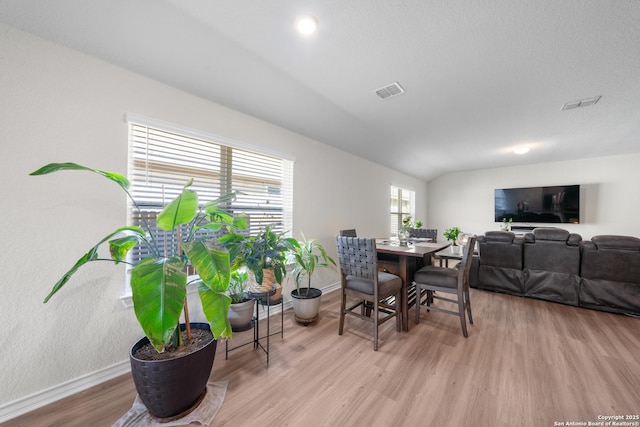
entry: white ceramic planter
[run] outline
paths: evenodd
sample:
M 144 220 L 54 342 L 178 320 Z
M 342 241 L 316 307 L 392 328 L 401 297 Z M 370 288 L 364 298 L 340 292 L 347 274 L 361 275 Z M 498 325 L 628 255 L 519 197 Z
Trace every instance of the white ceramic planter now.
M 319 312 L 321 300 L 322 291 L 315 288 L 311 288 L 313 295 L 312 297 L 307 297 L 304 292 L 306 289 L 300 289 L 303 291 L 302 296 L 298 296 L 297 289 L 291 292 L 293 307 L 296 321 L 304 324 L 311 323 L 317 320 Z
M 251 299 L 242 303 L 232 304 L 229 307 L 228 317 L 233 330 L 244 330 L 248 328 L 252 321 L 255 307 L 255 300 Z

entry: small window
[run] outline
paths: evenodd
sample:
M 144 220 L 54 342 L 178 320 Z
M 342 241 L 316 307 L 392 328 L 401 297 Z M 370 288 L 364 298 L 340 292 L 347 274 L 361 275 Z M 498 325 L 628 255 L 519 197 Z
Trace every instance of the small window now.
M 415 217 L 415 191 L 401 188 L 395 186 L 391 186 L 390 197 L 390 236 L 396 236 L 401 225 L 403 218 L 410 216 Z

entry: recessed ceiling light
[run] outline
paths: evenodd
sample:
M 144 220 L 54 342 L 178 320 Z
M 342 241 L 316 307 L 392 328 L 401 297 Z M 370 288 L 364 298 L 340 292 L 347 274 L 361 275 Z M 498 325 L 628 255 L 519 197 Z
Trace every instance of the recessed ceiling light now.
M 307 36 L 315 33 L 318 27 L 318 19 L 311 15 L 305 15 L 297 18 L 296 21 L 296 30 L 303 35 Z
M 520 155 L 528 153 L 530 150 L 530 148 L 525 146 L 519 146 L 521 147 L 517 147 L 512 151 L 516 154 L 518 154 Z

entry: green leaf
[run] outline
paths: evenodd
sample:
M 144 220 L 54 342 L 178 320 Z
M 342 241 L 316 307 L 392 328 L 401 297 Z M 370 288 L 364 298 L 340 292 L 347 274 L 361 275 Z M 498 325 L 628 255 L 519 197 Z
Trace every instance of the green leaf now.
M 298 241 L 296 239 L 292 238 L 285 238 L 284 240 L 285 244 L 289 246 L 291 249 L 295 249 L 300 247 L 300 245 Z
M 31 173 L 32 176 L 47 174 L 63 170 L 84 170 L 93 172 L 101 175 L 115 182 L 127 191 L 130 186 L 130 183 L 126 177 L 118 173 L 101 170 L 83 166 L 72 162 L 65 163 L 51 163 Z
M 186 224 L 193 220 L 196 216 L 198 208 L 198 197 L 196 192 L 184 188 L 181 194 L 171 202 L 158 214 L 157 221 L 157 226 L 161 229 L 169 231 L 182 224 Z
M 196 240 L 182 243 L 181 246 L 187 256 L 205 285 L 210 289 L 217 292 L 224 292 L 228 289 L 230 278 L 230 259 L 229 252 L 224 248 L 219 246 L 212 240 Z
M 203 207 L 210 221 L 214 221 L 219 223 L 223 223 L 232 224 L 234 220 L 234 216 L 225 211 L 209 204 L 208 204 Z
M 220 197 L 220 198 L 216 199 L 205 204 L 204 209 L 205 207 L 205 211 L 210 208 L 216 207 L 221 204 L 227 203 L 232 201 L 235 200 L 236 196 L 237 196 L 237 192 L 233 192 L 229 193 Z
M 97 245 L 88 252 L 82 256 L 68 272 L 64 274 L 62 278 L 55 284 L 50 292 L 44 300 L 44 303 L 47 303 L 51 297 L 67 283 L 72 276 L 80 267 L 89 262 L 94 261 L 98 258 L 97 249 L 99 245 Z
M 212 231 L 217 231 L 221 230 L 224 226 L 224 224 L 213 222 L 198 226 L 195 227 L 196 230 L 203 229 L 209 230 Z
M 132 270 L 131 287 L 135 314 L 145 334 L 158 352 L 162 352 L 171 341 L 173 332 L 178 325 L 186 296 L 186 274 L 183 270 L 184 266 L 183 260 L 177 256 L 170 258 L 145 258 Z
M 232 338 L 232 330 L 228 318 L 228 312 L 231 301 L 230 297 L 222 292 L 217 292 L 212 290 L 201 281 L 198 284 L 198 289 L 204 313 L 210 325 L 214 338 L 227 337 Z
M 248 226 L 248 223 L 244 215 L 243 215 L 233 220 L 233 226 L 237 229 L 242 230 L 246 230 Z
M 120 238 L 109 241 L 111 258 L 116 262 L 116 264 L 124 260 L 128 251 L 134 247 L 138 243 L 147 243 L 147 237 L 145 232 L 141 227 L 135 226 L 126 226 L 118 229 L 117 233 L 125 234 L 125 237 Z
M 101 245 L 115 236 L 119 234 L 123 234 L 131 236 L 135 236 L 137 241 L 146 242 L 146 235 L 141 227 L 133 226 L 125 226 L 117 229 L 105 237 L 78 260 L 74 266 L 56 283 L 47 297 L 45 298 L 44 303 L 48 302 L 51 297 L 66 284 L 75 272 L 82 266 L 90 262 L 98 260 L 98 250 Z M 113 258 L 117 264 L 120 260 Z
M 109 243 L 111 258 L 117 263 L 118 263 L 124 260 L 128 251 L 134 247 L 138 242 L 138 238 L 135 236 L 128 236 L 120 238 L 109 241 Z

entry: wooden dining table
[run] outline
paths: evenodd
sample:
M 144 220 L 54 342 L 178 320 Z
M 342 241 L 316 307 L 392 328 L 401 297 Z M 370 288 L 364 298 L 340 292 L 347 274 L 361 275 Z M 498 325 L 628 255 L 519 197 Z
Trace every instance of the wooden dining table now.
M 409 330 L 409 320 L 408 312 L 411 305 L 416 302 L 414 297 L 410 302 L 410 295 L 409 291 L 412 286 L 414 278 L 414 273 L 423 266 L 431 264 L 431 255 L 448 247 L 451 243 L 439 243 L 427 242 L 411 243 L 407 246 L 400 246 L 398 243 L 388 239 L 377 239 L 376 244 L 376 249 L 378 257 L 378 270 L 388 272 L 399 276 L 402 280 L 402 288 L 400 306 L 403 332 Z

